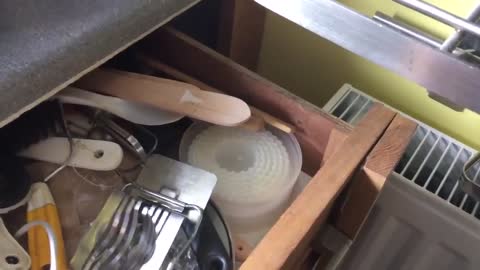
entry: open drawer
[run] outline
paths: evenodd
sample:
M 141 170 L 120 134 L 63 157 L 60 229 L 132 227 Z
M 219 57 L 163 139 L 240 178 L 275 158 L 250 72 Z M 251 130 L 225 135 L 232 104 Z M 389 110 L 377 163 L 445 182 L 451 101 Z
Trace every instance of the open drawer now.
M 354 128 L 327 114 L 316 107 L 195 41 L 181 33 L 167 27 L 154 33 L 142 41 L 134 50 L 140 50 L 151 58 L 159 60 L 209 85 L 242 99 L 248 103 L 293 125 L 303 153 L 303 170 L 314 177 L 311 181 L 245 261 L 240 269 L 299 269 L 310 254 L 312 241 L 323 225 L 330 221 L 351 239 L 354 238 L 387 177 L 396 165 L 416 128 L 416 124 L 377 103 L 359 125 Z M 331 214 L 332 207 L 350 179 L 352 183 L 343 204 Z M 329 220 L 329 216 L 335 217 Z
M 159 60 L 191 76 L 204 83 L 237 97 L 258 108 L 292 125 L 303 152 L 303 171 L 313 176 L 311 181 L 242 264 L 240 269 L 298 269 L 303 267 L 312 252 L 311 244 L 323 225 L 331 223 L 351 239 L 356 235 L 385 180 L 400 158 L 416 126 L 412 121 L 398 115 L 382 105 L 376 104 L 355 128 L 331 116 L 305 101 L 202 45 L 181 33 L 169 28 L 163 28 L 146 37 L 117 59 L 120 64 L 132 65 L 134 70 L 148 72 L 148 68 L 135 60 L 134 55 L 139 52 L 153 59 Z M 350 187 L 341 201 L 337 199 L 350 181 Z

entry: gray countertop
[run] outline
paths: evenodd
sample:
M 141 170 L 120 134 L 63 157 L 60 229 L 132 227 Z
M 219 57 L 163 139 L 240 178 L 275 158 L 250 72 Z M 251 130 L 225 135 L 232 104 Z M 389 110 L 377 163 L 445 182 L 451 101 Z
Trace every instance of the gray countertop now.
M 72 0 L 68 1 L 56 0 L 15 0 L 15 1 L 0 1 L 0 126 L 11 120 L 20 113 L 52 95 L 88 71 L 108 60 L 116 54 L 200 0 Z

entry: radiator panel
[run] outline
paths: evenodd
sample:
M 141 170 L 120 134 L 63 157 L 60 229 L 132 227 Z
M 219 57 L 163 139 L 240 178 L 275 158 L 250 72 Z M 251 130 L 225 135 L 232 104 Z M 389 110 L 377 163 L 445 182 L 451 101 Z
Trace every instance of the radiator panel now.
M 477 253 L 480 249 L 480 223 L 467 214 L 445 204 L 438 204 L 438 198 L 433 194 L 427 193 L 420 187 L 404 179 L 401 175 L 394 173 L 387 182 L 359 235 L 355 240 L 339 269 L 346 270 L 354 269 L 359 270 L 383 269 L 387 270 L 423 270 L 478 269 L 480 265 L 480 257 Z
M 394 171 L 401 175 L 406 179 L 413 182 L 427 191 L 431 192 L 444 201 L 466 212 L 480 220 L 480 203 L 473 198 L 465 194 L 459 187 L 459 180 L 462 169 L 469 157 L 473 155 L 475 151 L 471 148 L 414 119 L 418 124 L 417 130 Z M 323 107 L 326 111 L 350 124 L 355 125 L 368 111 L 376 100 L 371 97 L 347 84 L 345 84 L 329 102 Z M 480 183 L 480 164 L 476 164 L 471 172 L 471 178 Z
M 475 151 L 471 148 L 414 119 L 419 125 L 404 154 L 386 183 L 368 218 L 349 250 L 339 269 L 346 270 L 421 270 L 480 269 L 480 257 L 477 253 L 480 249 L 480 211 L 479 202 L 464 193 L 459 186 L 459 180 L 464 164 Z M 353 125 L 364 116 L 376 100 L 349 85 L 344 85 L 327 104 L 324 109 L 339 118 Z M 471 178 L 480 182 L 480 165 L 478 162 L 469 173 Z

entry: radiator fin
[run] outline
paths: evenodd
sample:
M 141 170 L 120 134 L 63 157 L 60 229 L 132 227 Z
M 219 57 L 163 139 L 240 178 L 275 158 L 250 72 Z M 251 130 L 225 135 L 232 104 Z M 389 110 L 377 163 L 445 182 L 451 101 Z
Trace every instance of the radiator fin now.
M 406 179 L 413 182 L 424 189 L 434 194 L 445 201 L 473 216 L 480 220 L 480 211 L 479 202 L 474 199 L 463 192 L 459 186 L 459 179 L 464 165 L 469 158 L 475 151 L 471 148 L 466 146 L 429 126 L 414 119 L 419 125 L 405 152 L 394 171 L 401 175 Z M 378 101 L 371 97 L 347 84 L 346 83 L 324 108 L 326 110 L 333 115 L 352 125 L 356 124 L 368 111 L 372 107 L 373 103 Z M 471 178 L 480 183 L 480 163 L 477 163 L 473 169 L 469 173 Z

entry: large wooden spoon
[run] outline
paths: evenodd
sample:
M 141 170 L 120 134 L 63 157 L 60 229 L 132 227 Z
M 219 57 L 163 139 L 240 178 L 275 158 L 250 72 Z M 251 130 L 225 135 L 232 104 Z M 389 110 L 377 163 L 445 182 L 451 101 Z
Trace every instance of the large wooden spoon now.
M 78 87 L 118 97 L 123 99 L 135 101 L 155 106 L 160 109 L 185 115 L 200 120 L 223 126 L 236 126 L 248 120 L 251 114 L 249 106 L 243 101 L 237 98 L 223 94 L 215 93 L 204 91 L 193 85 L 181 82 L 134 73 L 111 69 L 97 69 L 86 75 L 74 84 Z

